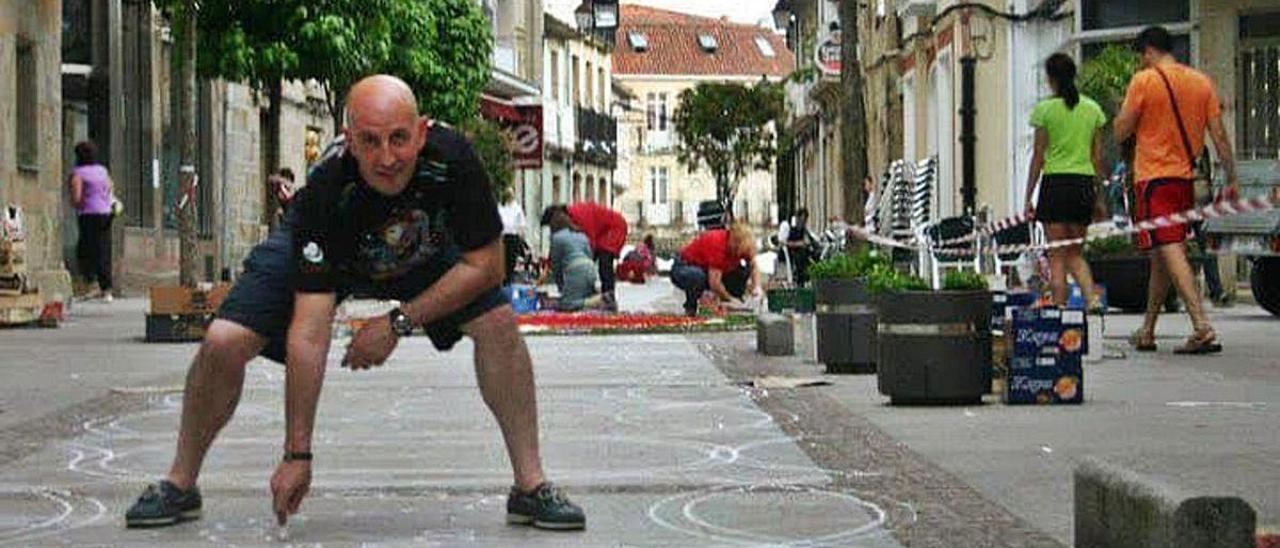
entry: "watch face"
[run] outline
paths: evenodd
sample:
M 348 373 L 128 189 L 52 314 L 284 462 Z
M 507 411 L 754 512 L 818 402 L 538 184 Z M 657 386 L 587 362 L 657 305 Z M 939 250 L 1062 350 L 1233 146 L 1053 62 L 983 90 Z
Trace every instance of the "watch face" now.
M 392 329 L 398 334 L 402 336 L 409 335 L 412 331 L 414 326 L 411 319 L 400 310 L 395 308 L 390 314 L 390 321 Z

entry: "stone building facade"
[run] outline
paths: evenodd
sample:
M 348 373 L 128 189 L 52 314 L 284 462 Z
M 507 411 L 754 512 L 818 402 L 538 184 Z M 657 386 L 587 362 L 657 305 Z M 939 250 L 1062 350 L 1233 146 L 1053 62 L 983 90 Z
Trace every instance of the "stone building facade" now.
M 68 219 L 64 214 L 64 203 L 60 110 L 61 82 L 60 78 L 62 7 L 61 0 L 0 0 L 0 81 L 6 84 L 0 88 L 0 206 L 14 205 L 22 208 L 25 216 L 26 248 L 29 284 L 39 288 L 49 297 L 70 296 L 70 278 L 62 260 L 62 230 Z
M 649 231 L 661 239 L 685 239 L 697 231 L 696 219 L 699 202 L 716 199 L 716 184 L 708 169 L 690 170 L 676 160 L 676 135 L 672 118 L 679 105 L 679 94 L 703 82 L 755 84 L 763 78 L 777 83 L 794 69 L 794 58 L 781 37 L 768 28 L 731 23 L 726 20 L 701 17 L 637 5 L 623 4 L 613 58 L 614 78 L 634 99 L 630 105 L 640 113 L 621 117 L 619 127 L 619 141 L 627 144 L 625 169 L 614 176 L 620 182 L 615 205 L 637 229 L 632 231 L 638 237 Z M 740 181 L 734 207 L 736 217 L 766 231 L 776 222 L 775 180 L 773 170 L 753 171 Z

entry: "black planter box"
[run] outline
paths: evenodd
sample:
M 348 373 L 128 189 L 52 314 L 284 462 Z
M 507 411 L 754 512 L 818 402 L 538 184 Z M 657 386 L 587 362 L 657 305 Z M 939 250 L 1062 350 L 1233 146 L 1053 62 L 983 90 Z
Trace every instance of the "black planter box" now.
M 992 308 L 992 295 L 987 291 L 921 292 L 896 293 L 882 296 L 879 301 L 879 313 L 877 376 L 879 392 L 889 396 L 892 404 L 979 404 L 982 396 L 990 391 L 992 376 L 992 338 L 990 327 Z
M 816 318 L 817 358 L 827 366 L 827 372 L 833 374 L 873 374 L 876 370 L 876 313 L 871 296 L 866 290 L 864 282 L 859 279 L 820 279 L 814 281 Z
M 1108 305 L 1129 312 L 1142 312 L 1146 310 L 1150 272 L 1150 258 L 1145 255 L 1132 255 L 1095 258 L 1087 260 L 1096 283 L 1106 286 Z M 1171 285 L 1166 303 L 1166 309 L 1176 309 L 1177 293 Z M 1198 273 L 1204 262 L 1202 257 L 1192 256 L 1188 258 L 1194 273 Z

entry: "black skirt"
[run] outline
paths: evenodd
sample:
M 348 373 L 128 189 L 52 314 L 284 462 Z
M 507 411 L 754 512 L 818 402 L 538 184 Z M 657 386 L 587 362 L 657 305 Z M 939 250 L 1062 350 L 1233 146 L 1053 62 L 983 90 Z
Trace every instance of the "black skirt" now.
M 1079 224 L 1086 225 L 1091 224 L 1096 196 L 1093 176 L 1070 174 L 1055 174 L 1042 176 L 1036 212 L 1036 219 L 1042 222 Z

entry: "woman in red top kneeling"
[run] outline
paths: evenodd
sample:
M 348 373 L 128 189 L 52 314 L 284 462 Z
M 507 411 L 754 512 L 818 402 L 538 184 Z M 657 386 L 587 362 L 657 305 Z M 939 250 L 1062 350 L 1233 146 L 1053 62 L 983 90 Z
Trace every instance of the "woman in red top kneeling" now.
M 685 292 L 686 297 L 684 308 L 686 314 L 692 316 L 697 314 L 698 300 L 704 291 L 710 290 L 723 301 L 738 302 L 745 295 L 755 293 L 759 287 L 759 272 L 755 264 L 756 245 L 750 228 L 742 224 L 735 224 L 729 229 L 715 229 L 704 232 L 682 249 L 671 270 L 672 283 Z

